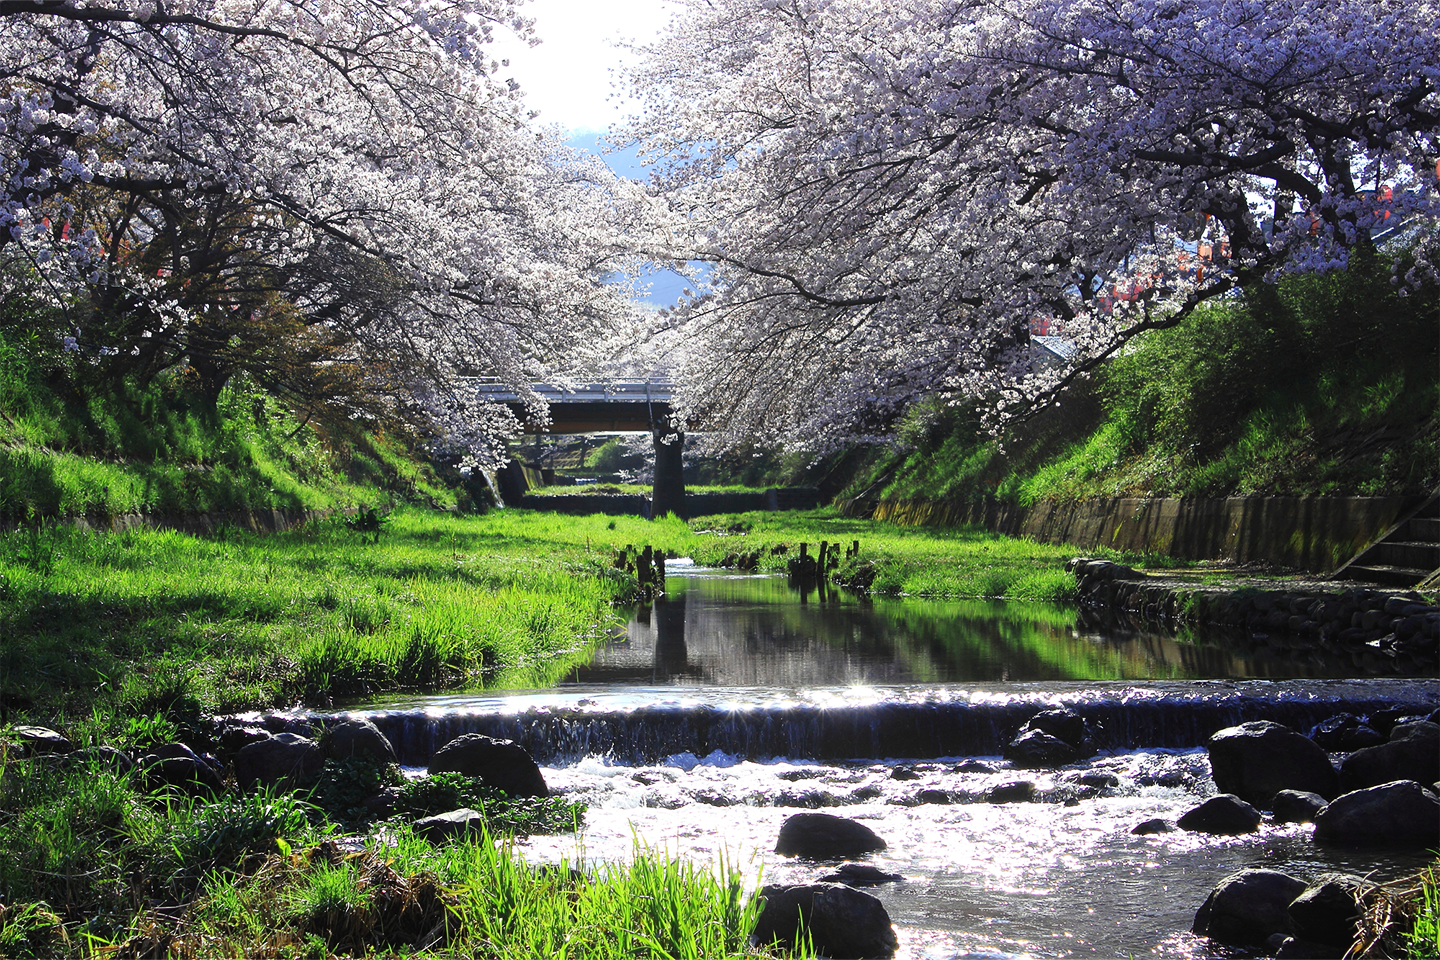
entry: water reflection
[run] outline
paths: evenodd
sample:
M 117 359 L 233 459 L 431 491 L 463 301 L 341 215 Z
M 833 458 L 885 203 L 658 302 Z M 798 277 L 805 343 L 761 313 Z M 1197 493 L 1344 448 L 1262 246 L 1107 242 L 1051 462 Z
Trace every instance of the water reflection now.
M 1252 646 L 1241 637 L 1222 633 L 1165 635 L 1128 630 L 1078 619 L 1074 606 L 985 600 L 949 601 L 859 598 L 834 590 L 795 590 L 776 577 L 736 576 L 700 571 L 669 578 L 665 597 L 636 611 L 624 636 L 604 645 L 590 662 L 566 678 L 574 683 L 804 687 L 918 683 L 1082 680 L 1335 678 L 1356 675 L 1353 666 L 1328 662 L 1316 652 Z

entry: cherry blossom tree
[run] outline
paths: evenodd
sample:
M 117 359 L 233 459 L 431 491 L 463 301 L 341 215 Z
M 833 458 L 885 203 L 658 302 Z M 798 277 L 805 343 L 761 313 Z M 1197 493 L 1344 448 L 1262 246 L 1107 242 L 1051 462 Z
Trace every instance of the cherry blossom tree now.
M 520 93 L 486 52 L 495 29 L 531 32 L 512 0 L 0 0 L 0 255 L 9 276 L 42 277 L 75 350 L 106 354 L 115 370 L 143 375 L 184 360 L 215 390 L 235 368 L 246 368 L 274 388 L 295 387 L 294 370 L 360 372 L 374 379 L 372 394 L 433 414 L 437 429 L 454 423 L 456 409 L 472 409 L 484 435 L 503 434 L 504 416 L 452 397 L 468 376 L 499 377 L 521 391 L 556 366 L 575 365 L 630 310 L 625 290 L 606 279 L 629 261 L 621 237 L 630 206 L 624 184 L 535 128 Z M 274 347 L 281 340 L 295 348 L 282 364 Z
M 1333 270 L 1376 249 L 1372 234 L 1406 224 L 1411 242 L 1394 278 L 1402 287 L 1435 282 L 1436 161 L 1440 154 L 1440 8 L 1431 0 L 917 0 L 899 7 L 863 0 L 681 0 L 681 11 L 632 77 L 645 109 L 626 132 L 662 164 L 653 187 L 672 204 L 672 218 L 647 240 L 651 257 L 710 263 L 697 298 L 673 312 L 668 332 L 684 365 L 676 378 L 690 386 L 689 409 L 733 442 L 756 439 L 814 448 L 885 431 L 920 396 L 987 397 L 996 421 L 1038 408 L 1141 332 L 1181 322 L 1199 303 L 1239 288 L 1258 289 L 1284 271 Z M 1068 365 L 1039 366 L 1029 339 L 1035 327 L 1064 334 L 1077 351 Z

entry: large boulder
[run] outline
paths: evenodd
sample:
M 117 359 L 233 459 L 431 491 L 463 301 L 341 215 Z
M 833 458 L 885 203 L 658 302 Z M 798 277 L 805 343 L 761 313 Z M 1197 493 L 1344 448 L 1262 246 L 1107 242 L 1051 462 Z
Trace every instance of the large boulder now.
M 1284 789 L 1314 792 L 1328 799 L 1339 793 L 1338 777 L 1324 749 L 1308 738 L 1285 726 L 1267 721 L 1255 721 L 1223 729 L 1211 736 L 1208 746 L 1213 779 L 1219 792 L 1233 794 L 1262 809 L 1268 809 L 1275 794 Z
M 274 735 L 261 724 L 232 719 L 223 722 L 219 736 L 220 753 L 222 757 L 230 757 L 249 744 L 270 738 Z
M 328 759 L 342 760 L 354 757 L 361 757 L 385 763 L 395 763 L 397 759 L 396 753 L 391 743 L 372 721 L 361 719 L 348 719 L 325 729 L 320 744 Z
M 171 743 L 155 747 L 137 761 L 148 789 L 172 788 L 191 796 L 216 796 L 224 789 L 219 772 L 184 743 Z
M 1210 798 L 1178 819 L 1177 824 L 1182 830 L 1221 835 L 1238 835 L 1257 831 L 1263 816 L 1252 805 L 1231 794 L 1221 794 Z
M 475 734 L 467 734 L 454 739 L 435 752 L 427 769 L 430 775 L 445 772 L 456 772 L 468 777 L 480 779 L 485 785 L 498 789 L 513 797 L 548 797 L 549 791 L 539 767 L 528 752 L 516 742 Z
M 324 753 L 314 741 L 293 733 L 280 733 L 269 739 L 252 743 L 244 747 L 236 754 L 234 763 L 237 780 L 243 791 L 258 787 L 271 787 L 283 790 L 308 786 L 317 781 L 323 769 Z
M 1247 870 L 1229 876 L 1216 886 L 1197 912 L 1192 929 L 1195 934 L 1208 937 L 1221 943 L 1238 946 L 1262 946 L 1276 933 L 1291 935 L 1293 928 L 1287 908 L 1307 887 L 1306 881 L 1272 870 Z
M 759 891 L 764 903 L 751 938 L 759 946 L 778 944 L 782 950 L 791 951 L 807 933 L 818 955 L 833 958 L 885 958 L 893 955 L 899 944 L 890 919 L 882 903 L 872 895 L 843 884 L 817 883 L 788 887 L 770 885 Z
M 1361 877 L 1340 873 L 1327 873 L 1316 878 L 1289 906 L 1288 910 L 1296 935 L 1301 939 L 1335 948 L 1334 956 L 1342 956 L 1354 942 L 1362 914 L 1361 897 L 1365 882 Z
M 816 860 L 838 860 L 861 856 L 886 849 L 887 843 L 867 826 L 856 821 L 825 813 L 799 813 L 791 816 L 782 824 L 775 849 L 778 854 Z
M 1349 846 L 1405 846 L 1422 849 L 1440 846 L 1440 795 L 1417 782 L 1401 780 L 1344 794 L 1330 803 L 1315 816 L 1315 840 Z
M 1399 735 L 1389 742 L 1355 751 L 1342 761 L 1340 771 L 1340 787 L 1344 793 L 1399 780 L 1412 780 L 1422 783 L 1432 783 L 1440 778 L 1440 725 L 1424 722 L 1397 726 L 1392 731 Z
M 1003 755 L 1018 767 L 1034 769 L 1052 768 L 1074 763 L 1081 758 L 1081 753 L 1075 747 L 1040 729 L 1027 729 L 1014 738 L 1003 751 Z

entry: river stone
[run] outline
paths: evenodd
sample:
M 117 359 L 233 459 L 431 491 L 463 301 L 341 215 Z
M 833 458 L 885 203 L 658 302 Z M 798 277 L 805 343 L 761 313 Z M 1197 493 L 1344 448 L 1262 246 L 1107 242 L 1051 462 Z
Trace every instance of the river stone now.
M 904 879 L 901 874 L 887 873 L 870 864 L 844 863 L 834 872 L 818 878 L 818 883 L 840 883 L 853 887 L 879 886 L 886 883 L 899 882 Z
M 1192 932 L 1226 944 L 1238 946 L 1261 946 L 1275 933 L 1290 935 L 1293 930 L 1287 907 L 1308 887 L 1304 881 L 1276 871 L 1266 870 L 1248 870 L 1232 874 L 1214 888 L 1195 916 Z
M 1000 804 L 1016 802 L 1029 802 L 1034 799 L 1035 791 L 1035 784 L 1028 781 L 1015 781 L 995 785 L 985 791 L 984 801 L 994 804 Z
M 886 849 L 887 843 L 867 826 L 856 821 L 825 813 L 799 813 L 791 816 L 782 824 L 774 852 L 782 855 L 821 860 L 833 860 L 859 856 Z
M 1040 730 L 1070 745 L 1082 756 L 1089 756 L 1093 754 L 1091 732 L 1085 719 L 1069 708 L 1055 708 L 1040 712 L 1029 719 L 1022 730 Z
M 1336 956 L 1343 954 L 1354 942 L 1362 914 L 1361 895 L 1365 882 L 1361 877 L 1340 873 L 1327 873 L 1315 878 L 1305 890 L 1287 907 L 1296 936 L 1304 940 L 1337 948 Z
M 363 719 L 349 719 L 327 728 L 321 740 L 321 746 L 328 759 L 341 760 L 357 756 L 385 763 L 395 763 L 397 758 L 394 748 L 388 739 L 371 721 Z
M 1385 742 L 1386 738 L 1371 727 L 1365 724 L 1357 717 L 1348 713 L 1341 713 L 1324 720 L 1312 729 L 1310 737 L 1325 750 L 1332 752 L 1349 752 Z
M 1336 796 L 1339 791 L 1337 774 L 1323 748 L 1308 738 L 1285 726 L 1267 721 L 1255 721 L 1223 729 L 1212 735 L 1207 745 L 1214 782 L 1221 793 L 1233 794 L 1258 807 L 1268 808 L 1275 794 L 1282 789 L 1302 790 L 1319 794 L 1327 799 Z
M 232 721 L 228 721 L 223 724 L 219 737 L 221 756 L 231 756 L 250 744 L 271 738 L 273 734 L 261 724 Z
M 1325 806 L 1326 800 L 1318 794 L 1306 791 L 1288 790 L 1281 790 L 1274 797 L 1271 804 L 1274 820 L 1278 823 L 1303 823 L 1312 822 L 1316 813 Z
M 430 775 L 445 772 L 457 772 L 467 777 L 478 778 L 486 785 L 500 790 L 513 797 L 548 797 L 549 791 L 539 767 L 528 752 L 518 743 L 477 734 L 465 734 L 451 741 L 435 752 L 427 769 Z
M 234 761 L 237 780 L 242 790 L 249 790 L 255 787 L 273 787 L 283 790 L 308 786 L 318 780 L 324 764 L 324 753 L 314 741 L 293 733 L 280 733 L 269 739 L 249 744 L 237 753 Z
M 1315 817 L 1315 837 L 1317 841 L 1353 846 L 1380 845 L 1406 846 L 1418 849 L 1440 846 L 1440 795 L 1414 781 L 1401 780 L 1344 794 L 1323 808 Z
M 414 833 L 421 838 L 434 843 L 440 843 L 470 833 L 477 833 L 483 830 L 485 820 L 482 814 L 472 808 L 461 808 L 456 810 L 416 820 L 412 826 Z
M 1033 769 L 1058 767 L 1073 763 L 1080 759 L 1080 754 L 1073 746 L 1041 730 L 1031 729 L 1021 733 L 1008 744 L 1002 754 L 1017 767 Z
M 1260 812 L 1253 806 L 1233 794 L 1219 794 L 1208 799 L 1179 818 L 1176 823 L 1182 830 L 1221 835 L 1235 835 L 1253 832 L 1257 830 L 1262 819 Z
M 182 743 L 171 743 L 158 746 L 140 758 L 138 763 L 148 789 L 153 790 L 168 787 L 175 788 L 190 796 L 215 796 L 223 791 L 223 783 L 218 772 L 187 745 Z
M 1141 822 L 1132 829 L 1131 834 L 1142 836 L 1173 832 L 1177 829 L 1176 824 L 1161 818 L 1155 818 Z
M 1358 750 L 1343 759 L 1340 769 L 1340 786 L 1345 793 L 1399 780 L 1414 780 L 1421 783 L 1430 783 L 1440 779 L 1440 725 L 1426 723 L 1397 725 L 1396 730 L 1408 729 L 1408 736 L 1375 746 Z
M 46 754 L 68 754 L 74 750 L 74 744 L 63 735 L 52 729 L 34 725 L 20 725 L 11 728 L 7 735 L 18 742 L 21 756 L 28 757 Z
M 808 934 L 818 955 L 833 958 L 884 958 L 892 956 L 899 945 L 889 915 L 880 901 L 871 895 L 843 884 L 816 883 L 788 887 L 769 885 L 759 891 L 764 903 L 752 935 L 752 941 L 761 947 L 776 943 L 785 951 L 794 950 L 803 932 Z

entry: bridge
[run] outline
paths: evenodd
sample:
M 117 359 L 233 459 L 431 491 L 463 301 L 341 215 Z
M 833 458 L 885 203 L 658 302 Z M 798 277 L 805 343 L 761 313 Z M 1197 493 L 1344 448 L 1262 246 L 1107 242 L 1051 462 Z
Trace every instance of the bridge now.
M 510 407 L 526 433 L 575 434 L 606 433 L 650 433 L 655 451 L 655 463 L 651 515 L 657 517 L 670 513 L 684 516 L 684 486 L 681 455 L 686 425 L 673 423 L 671 401 L 675 387 L 672 381 L 656 379 L 644 381 L 615 381 L 575 385 L 571 390 L 547 384 L 531 384 L 532 390 L 549 404 L 550 422 L 541 423 L 531 419 L 529 410 L 514 391 L 501 384 L 483 383 L 476 386 L 479 398 Z

